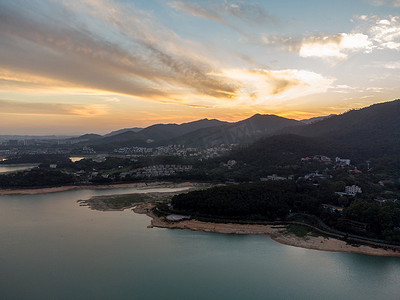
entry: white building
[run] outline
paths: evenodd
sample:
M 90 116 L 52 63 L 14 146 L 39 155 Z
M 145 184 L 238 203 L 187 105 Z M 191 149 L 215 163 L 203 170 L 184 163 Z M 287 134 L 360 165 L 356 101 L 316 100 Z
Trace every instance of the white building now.
M 350 186 L 346 186 L 345 188 L 345 192 L 347 195 L 354 196 L 358 193 L 362 193 L 361 187 L 354 185 Z
M 276 176 L 278 175 L 276 174 L 272 174 L 274 175 L 270 175 L 265 178 L 260 178 L 261 181 L 274 181 L 287 180 L 287 177 Z
M 350 165 L 350 161 L 351 163 L 350 159 L 345 159 L 337 157 L 336 158 L 336 163 L 343 165 Z

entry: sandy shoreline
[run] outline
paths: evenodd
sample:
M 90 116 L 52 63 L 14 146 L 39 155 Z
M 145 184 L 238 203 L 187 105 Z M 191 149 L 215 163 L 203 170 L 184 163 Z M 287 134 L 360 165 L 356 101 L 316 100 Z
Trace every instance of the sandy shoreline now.
M 356 253 L 369 255 L 382 256 L 400 257 L 400 252 L 379 248 L 362 245 L 358 246 L 349 245 L 344 241 L 333 238 L 328 238 L 320 236 L 307 235 L 304 239 L 286 231 L 286 226 L 267 225 L 247 224 L 219 223 L 204 222 L 192 219 L 175 222 L 169 222 L 162 218 L 155 216 L 151 210 L 154 206 L 150 204 L 143 204 L 137 206 L 134 210 L 136 213 L 145 214 L 152 218 L 150 228 L 154 227 L 176 229 L 186 229 L 196 231 L 210 232 L 226 234 L 246 234 L 267 235 L 271 237 L 274 241 L 291 246 L 322 251 Z
M 76 185 L 72 186 L 66 186 L 43 188 L 33 189 L 0 189 L 0 195 L 26 195 L 43 194 L 59 192 L 74 190 L 83 189 L 105 189 L 128 188 L 143 188 L 166 187 L 164 188 L 173 187 L 178 187 L 193 186 L 202 185 L 195 183 L 189 182 L 177 183 L 160 181 L 158 182 L 154 182 L 146 183 L 142 182 L 132 183 L 117 184 L 105 185 L 84 185 L 80 186 Z

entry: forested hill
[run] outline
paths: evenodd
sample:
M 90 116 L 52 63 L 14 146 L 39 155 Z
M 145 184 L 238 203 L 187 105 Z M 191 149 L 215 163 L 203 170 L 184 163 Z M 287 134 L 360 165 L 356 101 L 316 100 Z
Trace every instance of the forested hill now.
M 252 142 L 260 138 L 272 135 L 284 128 L 303 125 L 298 121 L 273 115 L 268 115 L 256 114 L 249 118 L 235 123 L 227 124 L 223 126 L 206 128 L 202 129 L 183 135 L 171 140 L 170 143 L 175 144 L 183 144 L 187 146 L 198 147 L 204 147 L 217 146 L 221 144 L 240 144 Z
M 282 134 L 262 139 L 250 145 L 250 146 L 238 148 L 228 155 L 228 159 L 232 159 L 245 162 L 258 168 L 267 170 L 278 165 L 288 165 L 297 164 L 300 160 L 301 157 L 323 154 L 332 157 L 341 156 L 352 157 L 356 154 L 354 149 L 334 140 L 326 138 L 307 137 L 290 134 Z
M 315 137 L 329 140 L 353 149 L 359 154 L 365 156 L 393 155 L 400 152 L 400 100 L 377 104 L 358 110 L 352 110 L 341 115 L 337 115 L 306 126 L 291 128 L 281 133 L 289 133 L 309 137 Z

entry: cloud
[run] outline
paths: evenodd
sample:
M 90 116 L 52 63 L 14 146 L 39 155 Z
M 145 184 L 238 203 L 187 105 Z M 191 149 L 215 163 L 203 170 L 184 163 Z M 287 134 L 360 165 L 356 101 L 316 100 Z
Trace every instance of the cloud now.
M 299 55 L 302 57 L 313 57 L 326 58 L 345 59 L 348 57 L 348 53 L 363 51 L 364 53 L 368 53 L 372 51 L 372 47 L 373 43 L 369 39 L 367 35 L 360 33 L 356 33 L 350 34 L 343 33 L 333 36 L 315 36 L 303 39 L 299 51 Z
M 111 1 L 90 0 L 84 1 L 63 3 L 64 7 L 53 10 L 54 16 L 42 16 L 45 12 L 32 11 L 23 5 L 0 3 L 0 37 L 2 44 L 0 51 L 0 68 L 25 76 L 24 74 L 34 74 L 38 77 L 60 82 L 65 86 L 94 89 L 157 100 L 168 100 L 177 98 L 176 91 L 189 92 L 219 98 L 229 98 L 235 95 L 238 84 L 220 76 L 210 75 L 216 71 L 201 55 L 193 51 L 193 45 L 181 39 L 160 25 L 155 26 L 152 17 L 130 6 L 126 7 Z M 101 34 L 91 27 L 109 30 Z M 68 21 L 72 19 L 79 19 L 72 26 Z M 101 25 L 93 27 L 92 23 Z M 87 24 L 85 19 L 90 19 Z M 60 21 L 65 18 L 66 22 Z
M 188 1 L 175 1 L 169 2 L 170 7 L 184 12 L 196 17 L 206 18 L 235 28 L 229 18 L 233 17 L 239 19 L 244 22 L 254 25 L 255 24 L 277 24 L 278 20 L 264 11 L 262 7 L 255 3 L 250 3 L 242 1 L 223 1 L 219 0 L 210 2 L 202 3 L 202 5 Z
M 250 95 L 254 104 L 266 103 L 270 100 L 284 100 L 293 99 L 307 95 L 325 92 L 336 79 L 330 78 L 326 78 L 319 74 L 310 71 L 293 69 L 279 70 L 253 69 L 248 70 L 230 69 L 225 71 L 225 73 L 235 79 L 245 83 L 239 92 L 239 99 L 248 102 L 249 96 Z
M 121 101 L 121 100 L 116 97 L 109 97 L 103 100 L 107 102 L 117 103 Z
M 196 17 L 200 17 L 205 18 L 225 24 L 227 24 L 226 23 L 220 15 L 215 11 L 206 8 L 199 5 L 195 3 L 179 1 L 174 1 L 169 3 L 169 6 L 177 10 L 179 10 L 189 14 Z
M 353 86 L 343 85 L 333 85 L 329 88 L 334 92 L 342 94 L 353 94 L 358 93 L 356 94 L 360 95 L 364 93 L 370 94 L 373 93 L 382 93 L 384 90 L 384 88 L 378 87 L 370 87 L 372 86 L 366 87 Z
M 19 101 L 15 100 L 4 99 L 0 99 L 0 113 L 3 114 L 28 115 L 74 115 L 84 117 L 92 117 L 106 114 L 107 110 L 105 105 L 80 105 L 76 104 L 54 103 L 44 103 Z
M 334 62 L 347 59 L 349 54 L 360 52 L 369 53 L 373 50 L 373 43 L 366 34 L 360 33 L 341 33 L 336 35 L 314 35 L 298 39 L 290 37 L 264 36 L 261 39 L 264 44 L 269 45 L 276 46 L 284 50 L 295 53 L 304 58 L 314 57 L 324 59 L 331 62 Z
M 371 3 L 376 6 L 383 6 L 381 5 L 396 7 L 400 7 L 400 0 L 372 0 Z
M 395 62 L 391 62 L 384 64 L 384 66 L 385 68 L 394 70 L 396 69 L 400 69 L 400 62 L 398 61 L 393 61 Z
M 359 23 L 350 33 L 341 33 L 334 35 L 313 35 L 300 38 L 276 36 L 262 36 L 261 40 L 263 44 L 278 47 L 284 50 L 295 53 L 304 58 L 314 57 L 324 59 L 330 62 L 335 62 L 347 59 L 351 54 L 360 53 L 369 53 L 380 50 L 400 50 L 400 16 L 389 16 L 385 18 L 381 18 L 377 16 L 360 15 L 355 18 Z
M 377 16 L 372 16 L 361 20 L 367 22 L 368 25 L 370 25 L 369 29 L 369 33 L 374 43 L 378 49 L 383 49 L 400 50 L 400 16 L 390 16 L 382 19 Z

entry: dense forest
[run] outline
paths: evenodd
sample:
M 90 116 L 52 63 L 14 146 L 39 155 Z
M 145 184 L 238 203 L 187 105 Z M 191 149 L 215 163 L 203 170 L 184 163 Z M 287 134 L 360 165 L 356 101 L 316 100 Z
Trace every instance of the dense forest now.
M 74 184 L 75 180 L 73 175 L 64 173 L 60 171 L 35 168 L 29 171 L 16 172 L 16 173 L 5 174 L 0 176 L 0 188 L 15 188 L 38 187 L 45 187 L 58 186 L 70 184 Z
M 354 197 L 339 197 L 331 192 L 335 189 L 334 185 L 340 186 L 345 183 L 333 183 L 326 181 L 319 186 L 287 180 L 288 181 L 273 181 L 257 183 L 214 187 L 206 190 L 195 191 L 173 197 L 171 203 L 173 212 L 192 215 L 190 216 L 215 219 L 251 221 L 270 221 L 285 220 L 292 213 L 299 213 L 317 216 L 329 226 L 345 232 L 360 234 L 368 237 L 400 242 L 400 203 L 390 200 L 380 204 L 376 201 Z M 327 201 L 346 206 L 342 213 L 325 209 L 321 205 Z M 356 221 L 361 223 L 368 229 L 362 231 L 352 226 Z
M 188 213 L 194 216 L 206 216 L 215 217 L 254 220 L 265 220 L 272 221 L 285 218 L 291 212 L 306 212 L 315 214 L 319 214 L 321 210 L 320 204 L 323 203 L 318 199 L 324 195 L 319 193 L 318 189 L 314 186 L 303 183 L 297 183 L 291 180 L 284 181 L 272 181 L 249 184 L 232 185 L 215 187 L 205 190 L 194 191 L 189 193 L 174 196 L 171 203 L 173 207 L 174 211 Z

